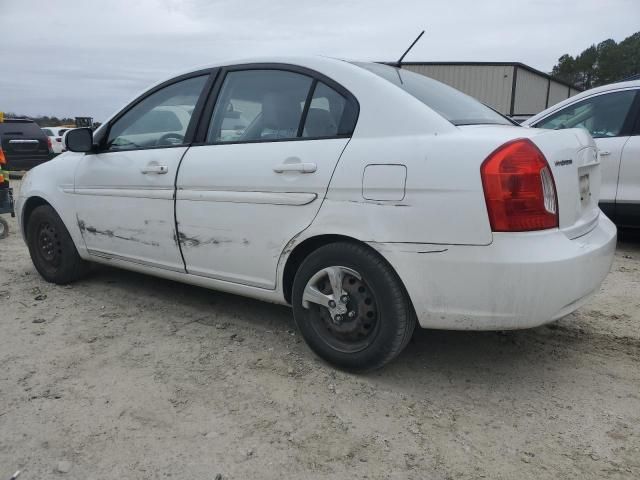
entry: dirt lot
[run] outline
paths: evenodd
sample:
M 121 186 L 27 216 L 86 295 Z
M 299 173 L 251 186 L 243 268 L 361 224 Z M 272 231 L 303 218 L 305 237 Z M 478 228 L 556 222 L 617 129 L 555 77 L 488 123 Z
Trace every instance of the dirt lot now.
M 496 333 L 418 331 L 406 351 L 386 369 L 363 377 L 337 372 L 314 357 L 296 333 L 289 309 L 127 272 L 101 268 L 88 279 L 68 287 L 49 285 L 37 276 L 12 219 L 10 238 L 0 241 L 0 479 L 22 468 L 21 480 L 56 478 L 91 479 L 216 479 L 348 478 L 435 479 L 462 478 L 518 479 L 597 478 L 640 478 L 640 240 L 620 242 L 612 272 L 598 296 L 588 305 L 558 323 L 528 331 Z

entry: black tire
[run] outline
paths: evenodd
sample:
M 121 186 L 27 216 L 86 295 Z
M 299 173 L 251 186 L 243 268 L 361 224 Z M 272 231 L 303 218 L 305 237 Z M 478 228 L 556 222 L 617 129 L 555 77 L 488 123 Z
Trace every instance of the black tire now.
M 67 284 L 83 277 L 89 269 L 89 264 L 81 259 L 67 229 L 56 211 L 50 205 L 43 205 L 35 208 L 29 217 L 26 229 L 27 244 L 32 261 L 36 269 L 43 278 L 49 282 L 59 284 Z
M 8 237 L 9 231 L 9 226 L 7 221 L 2 218 L 0 218 L 0 239 L 3 239 Z
M 416 324 L 416 317 L 408 296 L 398 276 L 387 262 L 378 254 L 365 246 L 347 242 L 336 242 L 321 247 L 309 255 L 300 266 L 294 279 L 292 294 L 292 301 L 295 321 L 309 347 L 320 357 L 339 368 L 352 371 L 365 371 L 380 368 L 398 355 L 409 342 Z M 329 308 L 310 302 L 302 303 L 307 285 L 312 285 L 322 293 L 332 292 L 329 276 L 323 279 L 324 272 L 335 271 L 336 267 L 340 269 L 344 277 L 341 282 L 347 295 L 344 307 L 347 313 L 341 316 L 338 325 Z

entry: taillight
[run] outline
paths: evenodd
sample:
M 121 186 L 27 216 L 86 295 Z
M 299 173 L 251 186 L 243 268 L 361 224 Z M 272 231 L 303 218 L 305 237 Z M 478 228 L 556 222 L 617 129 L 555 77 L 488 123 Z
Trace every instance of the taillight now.
M 48 148 L 50 152 L 53 152 L 52 141 L 51 142 L 51 137 L 47 136 L 47 142 Z
M 6 158 L 4 153 L 1 147 L 0 149 L 0 165 L 2 165 L 6 164 Z
M 499 232 L 529 231 L 556 228 L 559 224 L 558 207 L 555 183 L 547 161 L 541 151 L 529 139 L 517 139 L 503 145 L 489 155 L 480 168 L 485 198 L 492 231 Z

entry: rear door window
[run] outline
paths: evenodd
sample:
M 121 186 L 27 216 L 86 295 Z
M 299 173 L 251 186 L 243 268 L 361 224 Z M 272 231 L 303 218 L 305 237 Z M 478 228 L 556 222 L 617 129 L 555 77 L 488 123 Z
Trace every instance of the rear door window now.
M 321 138 L 348 135 L 352 132 L 355 124 L 356 116 L 356 111 L 352 103 L 347 100 L 344 96 L 322 82 L 318 81 L 316 84 L 306 117 L 302 135 L 302 137 L 309 138 Z
M 297 137 L 304 106 L 313 80 L 308 76 L 288 71 L 276 70 L 243 70 L 229 72 L 225 78 L 219 94 L 209 127 L 207 138 L 208 143 L 268 141 L 293 139 Z

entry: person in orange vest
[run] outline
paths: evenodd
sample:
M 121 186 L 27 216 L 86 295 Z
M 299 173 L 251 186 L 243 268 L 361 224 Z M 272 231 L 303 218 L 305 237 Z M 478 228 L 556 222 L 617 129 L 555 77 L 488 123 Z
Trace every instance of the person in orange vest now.
M 4 169 L 6 165 L 6 158 L 1 147 L 0 149 L 0 213 L 11 213 L 13 216 L 13 210 L 12 193 L 9 187 L 9 172 Z M 9 229 L 8 224 L 4 219 L 0 217 L 0 239 L 7 237 Z

